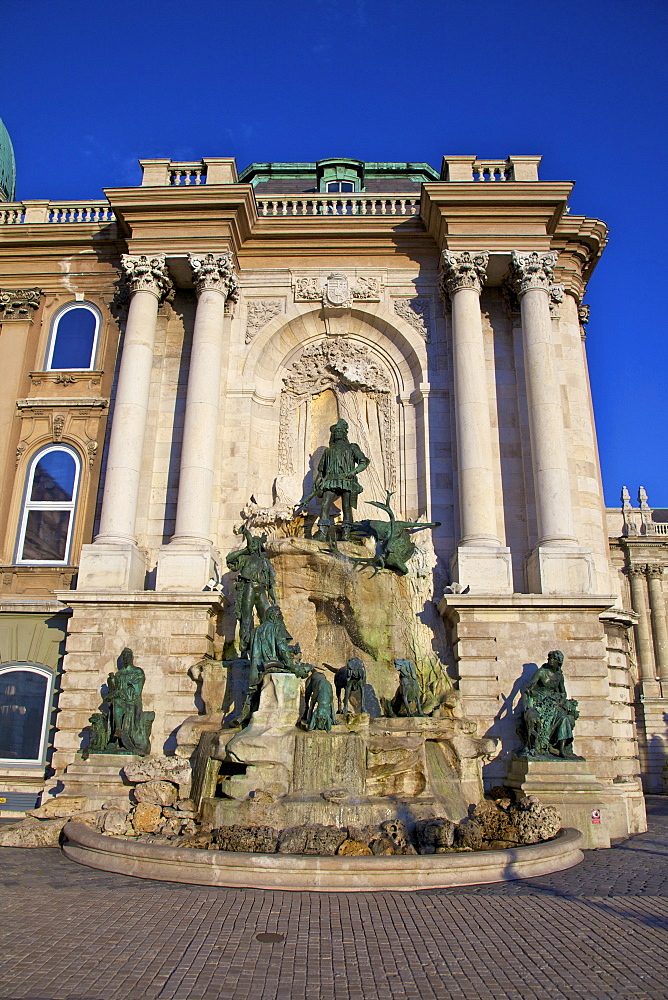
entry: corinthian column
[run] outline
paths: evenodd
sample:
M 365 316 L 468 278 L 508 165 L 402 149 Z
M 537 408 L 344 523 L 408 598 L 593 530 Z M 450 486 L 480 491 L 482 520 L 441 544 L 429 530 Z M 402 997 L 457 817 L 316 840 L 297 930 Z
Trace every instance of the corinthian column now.
M 460 527 L 461 539 L 453 559 L 453 578 L 471 587 L 472 592 L 513 592 L 509 550 L 501 545 L 497 527 L 492 443 L 485 357 L 480 306 L 480 293 L 485 280 L 489 254 L 485 253 L 472 254 L 467 251 L 457 253 L 443 251 L 442 283 L 452 302 L 454 381 L 454 402 L 456 426 Z
M 156 589 L 165 591 L 188 590 L 202 590 L 211 576 L 216 555 L 211 539 L 211 516 L 213 481 L 218 426 L 225 304 L 228 298 L 236 299 L 238 285 L 230 252 L 217 255 L 189 256 L 198 299 L 188 380 L 175 528 L 175 532 L 168 545 L 161 549 L 158 559 Z
M 550 312 L 550 290 L 557 253 L 520 253 L 513 251 L 511 261 L 511 276 L 520 301 L 533 476 L 538 532 L 537 545 L 528 562 L 529 590 L 542 593 L 590 593 L 593 585 L 593 568 L 590 554 L 578 547 L 575 535 L 559 375 L 555 361 Z
M 128 590 L 143 590 L 146 567 L 145 554 L 138 548 L 135 533 L 135 525 L 148 409 L 158 306 L 172 286 L 167 274 L 164 254 L 149 255 L 122 255 L 121 264 L 131 296 L 121 358 L 109 443 L 99 532 L 93 544 L 83 546 L 78 577 L 78 589 Z
M 657 565 L 647 565 L 647 571 L 649 598 L 653 631 L 656 667 L 662 686 L 663 696 L 668 698 L 668 624 L 666 620 L 666 611 L 662 584 L 663 566 Z

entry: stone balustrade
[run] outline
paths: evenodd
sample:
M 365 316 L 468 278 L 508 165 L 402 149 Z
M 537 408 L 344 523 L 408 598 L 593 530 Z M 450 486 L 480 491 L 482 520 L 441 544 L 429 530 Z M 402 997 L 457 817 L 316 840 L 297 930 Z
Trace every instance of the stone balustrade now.
M 417 216 L 420 211 L 420 198 L 398 194 L 380 195 L 339 196 L 317 195 L 264 198 L 257 199 L 259 217 L 312 217 L 335 216 Z
M 109 202 L 87 201 L 54 202 L 48 201 L 29 201 L 6 203 L 0 206 L 0 225 L 33 224 L 54 224 L 73 223 L 106 224 L 115 220 Z
M 444 156 L 441 172 L 441 180 L 452 182 L 496 182 L 513 181 L 517 182 L 538 181 L 538 167 L 541 160 L 540 156 L 510 156 L 502 160 L 480 159 L 475 156 Z

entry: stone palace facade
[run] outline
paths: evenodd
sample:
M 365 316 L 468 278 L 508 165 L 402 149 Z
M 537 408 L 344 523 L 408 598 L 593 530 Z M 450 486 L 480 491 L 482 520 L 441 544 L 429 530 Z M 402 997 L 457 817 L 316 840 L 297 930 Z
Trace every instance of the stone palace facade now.
M 585 353 L 586 285 L 607 240 L 604 223 L 568 212 L 571 183 L 539 179 L 539 156 L 482 161 L 473 156 L 445 156 L 440 173 L 426 164 L 322 160 L 316 163 L 253 164 L 239 175 L 231 157 L 191 162 L 144 160 L 141 186 L 109 189 L 99 202 L 0 202 L 0 478 L 0 806 L 11 816 L 34 806 L 42 790 L 56 791 L 84 743 L 89 716 L 99 708 L 102 687 L 122 648 L 129 645 L 146 674 L 143 706 L 155 712 L 154 752 L 175 753 L 182 722 L 204 711 L 188 671 L 204 656 L 231 649 L 236 634 L 224 561 L 242 517 L 272 533 L 289 530 L 289 510 L 303 496 L 330 423 L 344 416 L 364 452 L 378 457 L 363 478 L 366 499 L 391 500 L 399 516 L 440 522 L 421 552 L 427 566 L 435 636 L 479 733 L 499 738 L 499 751 L 484 769 L 489 786 L 505 779 L 516 744 L 515 715 L 521 685 L 552 648 L 564 650 L 568 692 L 580 702 L 575 750 L 586 757 L 619 836 L 644 828 L 641 769 L 650 790 L 661 791 L 668 676 L 663 572 L 668 535 L 621 527 L 610 551 Z M 300 636 L 326 629 L 327 608 L 314 608 Z

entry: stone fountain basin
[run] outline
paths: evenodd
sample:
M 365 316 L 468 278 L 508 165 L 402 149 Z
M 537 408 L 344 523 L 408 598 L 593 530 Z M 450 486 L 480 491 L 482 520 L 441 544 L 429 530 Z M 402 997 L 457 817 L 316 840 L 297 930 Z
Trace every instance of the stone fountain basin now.
M 582 834 L 574 829 L 562 829 L 553 840 L 514 849 L 427 855 L 329 857 L 231 852 L 161 846 L 105 836 L 80 823 L 70 822 L 64 826 L 62 850 L 69 859 L 96 869 L 132 876 L 174 882 L 225 887 L 318 892 L 414 891 L 521 879 L 543 875 L 573 867 L 583 859 Z

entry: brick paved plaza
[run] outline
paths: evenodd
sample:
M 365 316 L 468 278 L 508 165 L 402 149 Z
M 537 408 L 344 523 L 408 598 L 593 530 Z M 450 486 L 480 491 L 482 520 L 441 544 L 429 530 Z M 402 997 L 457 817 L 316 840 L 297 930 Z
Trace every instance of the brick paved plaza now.
M 70 863 L 56 850 L 1 849 L 0 998 L 7 1000 L 332 1000 L 514 1000 L 592 998 L 599 1000 L 664 1000 L 668 995 L 668 798 L 649 798 L 650 831 L 607 851 L 589 852 L 581 865 L 566 872 L 522 882 L 419 893 L 319 894 L 226 890 L 157 882 L 101 873 Z

